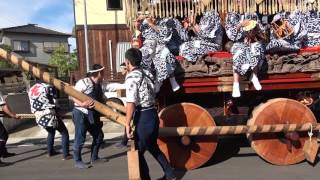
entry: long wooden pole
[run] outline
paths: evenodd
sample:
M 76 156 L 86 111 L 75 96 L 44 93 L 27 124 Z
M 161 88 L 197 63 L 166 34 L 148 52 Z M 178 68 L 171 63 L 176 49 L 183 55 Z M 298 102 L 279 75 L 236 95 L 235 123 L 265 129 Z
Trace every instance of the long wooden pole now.
M 14 53 L 9 53 L 6 51 L 0 48 L 0 57 L 8 61 L 26 71 L 30 72 L 36 77 L 42 80 L 47 83 L 51 84 L 56 88 L 61 91 L 62 91 L 71 96 L 81 101 L 85 101 L 91 99 L 88 96 L 76 90 L 70 85 L 69 84 L 57 79 L 52 77 L 49 73 L 40 71 L 41 70 L 37 68 L 28 63 L 27 61 L 22 58 L 20 58 Z M 118 123 L 125 125 L 126 120 L 125 116 L 115 112 L 109 107 L 97 101 L 94 101 L 94 109 L 101 113 L 102 114 L 107 118 Z
M 180 136 L 192 136 L 217 135 L 230 135 L 235 134 L 258 133 L 267 133 L 284 132 L 305 131 L 309 131 L 311 128 L 311 124 L 312 126 L 312 130 L 316 131 L 320 129 L 320 124 L 305 123 L 303 124 L 284 124 L 262 125 L 254 125 L 248 126 L 244 125 L 230 126 L 219 126 L 197 127 L 170 127 L 160 128 L 159 131 L 159 136 L 161 137 Z
M 316 131 L 320 130 L 320 123 L 316 124 L 308 123 L 302 124 L 283 124 L 261 125 L 253 125 L 247 126 L 249 125 L 226 126 L 218 126 L 196 127 L 165 127 L 159 129 L 159 137 L 186 136 L 199 136 L 220 135 L 233 135 L 237 134 L 256 133 L 267 133 L 286 132 L 303 131 L 307 131 L 311 130 Z M 17 114 L 17 116 L 23 119 L 31 119 L 35 118 L 34 114 Z M 104 121 L 109 120 L 104 117 L 101 117 L 101 120 Z M 63 118 L 70 118 L 72 117 L 67 115 Z

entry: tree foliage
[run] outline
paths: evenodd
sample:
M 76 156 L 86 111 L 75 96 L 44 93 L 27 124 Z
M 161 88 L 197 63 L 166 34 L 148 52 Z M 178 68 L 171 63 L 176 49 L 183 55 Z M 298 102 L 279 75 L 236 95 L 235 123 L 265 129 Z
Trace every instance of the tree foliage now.
M 77 69 L 78 65 L 77 55 L 76 51 L 75 51 L 71 53 L 70 54 L 65 52 L 65 48 L 63 46 L 59 46 L 61 47 L 56 48 L 51 55 L 49 60 L 49 64 L 57 67 L 58 71 L 58 76 L 61 77 L 68 77 L 70 73 L 70 71 L 73 71 Z
M 10 64 L 7 60 L 0 58 L 0 68 L 5 69 L 17 69 L 18 67 L 16 65 Z M 2 44 L 1 46 L 0 44 L 0 48 L 5 50 L 9 52 L 13 51 L 12 50 L 12 47 L 8 45 Z

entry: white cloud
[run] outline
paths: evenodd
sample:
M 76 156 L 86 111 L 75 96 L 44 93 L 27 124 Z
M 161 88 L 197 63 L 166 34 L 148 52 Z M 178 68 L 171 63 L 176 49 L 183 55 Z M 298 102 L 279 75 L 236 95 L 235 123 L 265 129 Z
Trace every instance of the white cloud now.
M 73 7 L 72 0 L 1 0 L 0 7 L 1 11 L 0 12 L 0 28 L 14 26 L 24 25 L 30 23 L 34 23 L 40 26 L 67 33 L 72 33 L 72 29 L 74 25 Z M 57 14 L 56 13 L 50 14 L 51 15 L 46 14 L 46 20 L 45 22 L 37 20 L 39 16 L 44 15 L 39 12 L 44 8 L 49 8 L 62 3 L 63 3 L 63 6 L 67 7 L 65 12 Z M 77 47 L 74 40 L 69 41 L 71 45 L 71 50 Z
M 21 25 L 29 23 L 33 23 L 31 22 L 30 22 L 33 16 L 42 8 L 46 6 L 50 6 L 51 4 L 55 2 L 56 1 L 48 0 L 3 0 L 0 4 L 0 10 L 1 8 L 0 15 L 0 27 L 5 27 Z

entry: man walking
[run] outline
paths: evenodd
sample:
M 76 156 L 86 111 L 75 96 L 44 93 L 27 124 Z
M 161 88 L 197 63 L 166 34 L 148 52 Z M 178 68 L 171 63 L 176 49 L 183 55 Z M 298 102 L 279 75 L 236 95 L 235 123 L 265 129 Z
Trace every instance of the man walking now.
M 135 131 L 134 136 L 138 146 L 140 171 L 141 179 L 146 180 L 150 180 L 149 169 L 144 156 L 145 151 L 148 150 L 158 162 L 161 166 L 165 174 L 161 179 L 170 180 L 176 179 L 173 173 L 173 170 L 163 153 L 161 152 L 157 143 L 159 124 L 159 120 L 157 112 L 155 108 L 155 96 L 159 89 L 157 85 L 155 77 L 149 71 L 141 69 L 140 66 L 142 56 L 140 50 L 134 48 L 128 49 L 125 54 L 125 62 L 127 67 L 128 73 L 125 80 L 127 101 L 126 114 L 126 131 L 128 138 L 133 138 L 133 133 L 131 127 L 131 121 L 133 116 L 133 122 L 135 126 Z
M 54 150 L 54 141 L 56 129 L 61 134 L 62 140 L 63 160 L 71 159 L 71 155 L 69 153 L 69 135 L 68 131 L 59 114 L 56 104 L 57 93 L 55 89 L 50 85 L 41 81 L 41 80 L 37 79 L 36 83 L 31 87 L 28 93 L 31 108 L 31 112 L 35 115 L 37 124 L 48 132 L 47 141 L 47 156 L 50 157 L 58 153 Z
M 6 143 L 8 139 L 8 133 L 3 124 L 2 123 L 2 118 L 1 116 L 7 115 L 12 118 L 17 118 L 15 113 L 6 105 L 6 102 L 0 90 L 0 167 L 6 166 L 10 164 L 11 163 L 6 163 L 2 161 L 1 162 L 1 158 L 10 157 L 15 155 L 15 153 L 10 153 L 8 152 L 6 147 Z
M 73 149 L 74 153 L 75 167 L 81 169 L 88 168 L 89 166 L 82 162 L 81 151 L 86 138 L 87 130 L 93 138 L 91 149 L 91 164 L 99 162 L 104 162 L 107 160 L 99 158 L 98 154 L 100 146 L 103 141 L 104 135 L 102 129 L 103 124 L 100 120 L 100 113 L 93 109 L 94 105 L 94 100 L 101 102 L 103 102 L 103 93 L 101 83 L 103 79 L 104 71 L 104 67 L 98 64 L 94 64 L 92 68 L 88 73 L 88 77 L 79 80 L 75 85 L 75 89 L 91 97 L 92 99 L 82 102 L 77 99 L 73 98 L 74 103 L 75 101 L 75 106 L 72 113 L 74 125 L 75 125 L 75 141 Z

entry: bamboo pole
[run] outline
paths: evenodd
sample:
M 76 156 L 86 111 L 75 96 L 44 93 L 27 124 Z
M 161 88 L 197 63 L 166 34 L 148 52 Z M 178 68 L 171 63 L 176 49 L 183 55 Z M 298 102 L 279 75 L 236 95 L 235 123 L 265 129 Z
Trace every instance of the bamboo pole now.
M 228 0 L 223 0 L 224 4 L 224 8 L 225 6 L 224 10 L 224 14 L 228 12 Z
M 271 0 L 269 0 L 268 2 L 267 0 L 268 6 L 268 15 L 272 14 L 272 9 Z
M 149 6 L 151 11 L 152 12 L 150 12 L 152 17 L 155 17 L 154 10 L 154 4 L 151 4 L 150 2 L 150 6 Z
M 235 0 L 234 3 L 234 12 L 238 13 L 238 0 Z
M 162 1 L 160 0 L 159 3 L 160 1 L 159 6 L 159 16 L 162 17 L 163 17 L 162 5 Z
M 246 3 L 245 6 L 246 13 L 250 14 L 250 11 L 249 6 L 250 8 L 249 0 L 246 0 L 245 3 Z
M 214 0 L 214 7 L 216 14 L 218 12 L 217 1 L 219 0 Z
M 190 0 L 188 0 L 187 3 L 187 9 L 188 9 L 187 13 L 187 17 L 191 16 L 190 15 L 191 8 L 190 4 Z
M 184 16 L 183 15 L 183 4 L 182 0 L 180 0 L 180 17 Z
M 268 7 L 267 0 L 265 0 L 264 3 L 264 8 L 265 6 L 264 11 L 264 15 L 267 15 L 268 13 Z
M 190 5 L 191 13 L 190 11 L 190 16 L 193 16 L 194 14 L 194 4 L 193 0 L 191 0 Z
M 0 57 L 1 57 L 6 60 L 26 71 L 31 72 L 33 75 L 47 83 L 52 84 L 53 86 L 59 90 L 64 92 L 69 95 L 83 102 L 84 101 L 91 99 L 91 98 L 84 94 L 76 90 L 70 85 L 69 84 L 55 78 L 51 77 L 49 73 L 40 71 L 40 69 L 36 68 L 37 67 L 31 65 L 26 61 L 24 59 L 20 58 L 14 53 L 9 53 L 6 51 L 0 48 Z M 125 116 L 121 115 L 120 114 L 113 111 L 112 109 L 105 105 L 97 101 L 94 101 L 94 109 L 101 113 L 102 114 L 107 118 L 120 124 L 125 125 L 126 120 Z
M 188 8 L 187 3 L 188 2 L 184 1 L 184 16 L 182 17 L 187 17 L 188 13 Z
M 167 8 L 169 8 L 168 4 L 168 0 L 165 1 L 166 5 L 165 12 L 165 16 L 168 17 L 169 15 L 169 9 Z
M 158 17 L 159 16 L 158 9 L 158 3 L 156 3 L 155 6 L 155 16 Z

